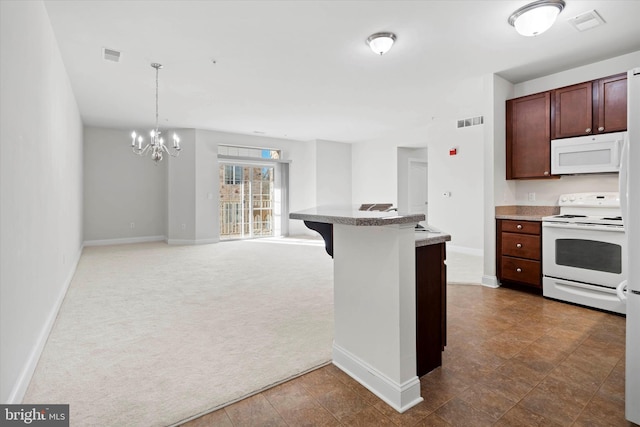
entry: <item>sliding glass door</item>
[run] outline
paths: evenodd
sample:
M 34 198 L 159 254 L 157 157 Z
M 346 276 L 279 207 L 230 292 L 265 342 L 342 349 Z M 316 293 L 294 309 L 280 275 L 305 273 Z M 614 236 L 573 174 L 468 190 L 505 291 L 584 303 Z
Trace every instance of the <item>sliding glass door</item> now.
M 263 166 L 235 164 L 220 164 L 220 240 L 273 236 L 275 226 L 274 203 L 275 175 L 274 166 L 270 165 Z

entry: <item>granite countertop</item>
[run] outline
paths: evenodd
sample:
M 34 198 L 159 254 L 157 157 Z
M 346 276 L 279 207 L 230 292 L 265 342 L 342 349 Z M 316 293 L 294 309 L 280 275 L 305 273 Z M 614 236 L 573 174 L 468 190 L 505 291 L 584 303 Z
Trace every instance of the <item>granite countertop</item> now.
M 451 236 L 429 225 L 425 229 L 415 232 L 415 246 L 418 247 L 436 244 L 444 243 L 451 240 Z
M 516 205 L 512 206 L 495 206 L 495 219 L 506 219 L 528 221 L 541 221 L 542 217 L 560 214 L 560 210 L 559 206 L 535 206 Z
M 379 226 L 399 224 L 406 224 L 417 223 L 426 219 L 424 214 L 400 214 L 395 211 L 386 212 L 376 211 L 362 211 L 353 206 L 321 206 L 301 211 L 290 213 L 289 218 L 322 223 L 349 225 L 358 226 Z

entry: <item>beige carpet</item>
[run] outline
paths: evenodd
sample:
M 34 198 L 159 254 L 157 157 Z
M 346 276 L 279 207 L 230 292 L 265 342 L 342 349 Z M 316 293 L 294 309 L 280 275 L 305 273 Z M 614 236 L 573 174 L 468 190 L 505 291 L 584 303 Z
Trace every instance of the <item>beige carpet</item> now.
M 333 311 L 332 260 L 324 251 L 321 241 L 274 240 L 239 241 L 197 246 L 169 246 L 163 243 L 153 243 L 85 248 L 73 280 L 26 395 L 24 403 L 69 403 L 72 426 L 150 426 L 171 425 L 209 411 L 330 361 L 333 333 Z

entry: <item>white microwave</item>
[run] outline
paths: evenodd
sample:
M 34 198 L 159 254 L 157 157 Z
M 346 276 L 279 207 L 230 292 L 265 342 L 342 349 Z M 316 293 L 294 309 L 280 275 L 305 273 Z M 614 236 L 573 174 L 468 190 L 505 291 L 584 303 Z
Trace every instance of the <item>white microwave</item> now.
M 627 132 L 612 133 L 551 140 L 551 175 L 619 172 L 620 166 L 620 157 Z

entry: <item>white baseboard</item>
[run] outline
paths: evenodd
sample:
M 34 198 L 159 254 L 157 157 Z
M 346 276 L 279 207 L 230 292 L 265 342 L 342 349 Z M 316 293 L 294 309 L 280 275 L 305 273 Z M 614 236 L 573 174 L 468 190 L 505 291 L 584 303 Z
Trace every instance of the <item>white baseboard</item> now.
M 92 240 L 88 240 L 84 242 L 84 246 L 93 246 L 116 245 L 122 244 L 141 243 L 159 241 L 166 241 L 166 236 L 144 236 L 142 237 L 118 238 L 114 239 Z
M 496 276 L 483 275 L 482 280 L 482 285 L 487 287 L 496 288 L 500 287 L 500 284 Z
M 485 252 L 481 249 L 471 248 L 459 246 L 452 245 L 447 242 L 446 247 L 447 251 L 455 252 L 470 255 L 479 256 L 483 256 Z
M 196 239 L 198 240 L 190 239 L 167 239 L 167 244 L 172 245 L 196 245 L 207 244 L 218 243 L 221 241 L 217 238 L 213 238 L 209 239 Z
M 361 384 L 397 411 L 401 413 L 420 403 L 423 399 L 420 394 L 420 382 L 417 375 L 404 383 L 400 384 L 392 380 L 368 364 L 358 358 L 334 342 L 333 347 L 333 363 L 342 370 Z
M 8 397 L 7 404 L 21 404 L 29 385 L 47 341 L 67 292 L 77 268 L 84 246 L 82 245 L 79 249 L 72 263 L 65 279 L 63 285 L 55 299 L 54 304 L 50 311 L 34 345 Z

